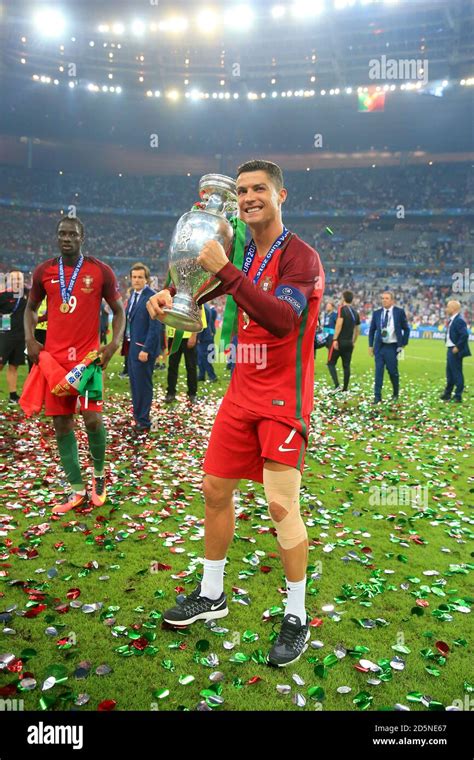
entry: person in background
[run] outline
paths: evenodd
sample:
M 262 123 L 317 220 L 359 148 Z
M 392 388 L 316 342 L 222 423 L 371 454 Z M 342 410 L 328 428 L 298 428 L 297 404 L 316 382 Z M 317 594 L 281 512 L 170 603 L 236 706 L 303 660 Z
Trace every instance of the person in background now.
M 205 381 L 207 374 L 211 382 L 217 382 L 217 377 L 212 364 L 209 360 L 209 351 L 214 344 L 215 332 L 215 324 L 216 310 L 211 308 L 208 304 L 204 304 L 204 308 L 207 325 L 204 328 L 198 335 L 197 352 L 199 373 L 198 374 L 198 381 Z
M 7 365 L 6 375 L 9 394 L 9 404 L 18 404 L 20 398 L 17 392 L 18 376 L 18 367 L 25 364 L 25 347 L 24 314 L 27 301 L 27 296 L 25 290 L 23 273 L 19 271 L 11 271 L 7 277 L 7 287 L 0 295 L 0 371 Z
M 146 433 L 151 429 L 150 411 L 153 399 L 153 370 L 156 357 L 160 349 L 161 328 L 150 316 L 146 306 L 148 299 L 156 292 L 149 286 L 150 278 L 150 272 L 147 266 L 138 261 L 130 270 L 131 285 L 133 290 L 126 313 L 126 329 L 129 335 L 130 343 L 128 358 L 128 371 L 129 375 L 134 417 L 136 424 L 136 433 Z
M 469 336 L 466 322 L 461 314 L 461 305 L 459 301 L 451 300 L 447 303 L 446 312 L 449 318 L 446 333 L 447 360 L 446 371 L 446 386 L 441 396 L 441 400 L 446 401 L 454 400 L 454 402 L 462 403 L 462 395 L 464 388 L 464 380 L 462 364 L 464 358 L 471 355 L 469 344 Z M 454 398 L 452 399 L 452 394 L 454 388 Z

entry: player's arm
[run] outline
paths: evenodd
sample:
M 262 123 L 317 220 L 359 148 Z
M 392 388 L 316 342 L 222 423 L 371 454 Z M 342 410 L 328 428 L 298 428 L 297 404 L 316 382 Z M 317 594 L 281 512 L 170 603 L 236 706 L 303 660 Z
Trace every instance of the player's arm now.
M 125 327 L 125 313 L 122 299 L 120 298 L 113 301 L 106 300 L 113 314 L 112 325 L 112 339 L 108 344 L 100 347 L 99 352 L 101 359 L 100 365 L 105 369 L 112 357 L 118 349 L 120 347 Z
M 232 295 L 235 301 L 254 321 L 277 337 L 283 337 L 291 332 L 297 325 L 310 297 L 315 289 L 323 290 L 324 279 L 317 254 L 310 255 L 303 261 L 288 250 L 285 251 L 285 262 L 280 271 L 279 284 L 274 294 L 266 293 L 251 281 L 229 261 L 222 246 L 216 240 L 206 242 L 196 260 L 204 269 L 216 275 L 223 285 L 224 293 Z
M 360 334 L 360 317 L 358 313 L 356 313 L 356 320 L 353 333 L 353 339 L 352 341 L 354 347 Z
M 369 334 L 368 338 L 369 346 L 369 354 L 373 356 L 373 350 L 374 338 L 376 330 L 376 322 L 375 313 L 377 312 L 373 312 L 369 329 Z
M 46 295 L 42 281 L 41 266 L 33 271 L 33 278 L 32 287 L 30 291 L 24 313 L 24 323 L 25 339 L 28 357 L 32 363 L 38 364 L 39 359 L 39 355 L 44 346 L 35 338 L 34 333 L 38 323 L 38 311 L 39 307 Z
M 341 315 L 341 307 L 339 307 L 336 321 L 334 330 L 333 341 L 334 349 L 338 351 L 338 338 L 343 326 L 343 319 Z
M 401 319 L 401 324 L 403 335 L 403 345 L 405 346 L 409 343 L 410 329 L 405 312 L 402 308 Z
M 101 358 L 101 365 L 105 369 L 113 355 L 120 347 L 125 327 L 126 318 L 123 303 L 115 276 L 112 270 L 108 265 L 101 263 L 103 271 L 104 281 L 102 295 L 109 306 L 113 314 L 112 325 L 112 338 L 109 344 L 100 347 L 99 351 Z

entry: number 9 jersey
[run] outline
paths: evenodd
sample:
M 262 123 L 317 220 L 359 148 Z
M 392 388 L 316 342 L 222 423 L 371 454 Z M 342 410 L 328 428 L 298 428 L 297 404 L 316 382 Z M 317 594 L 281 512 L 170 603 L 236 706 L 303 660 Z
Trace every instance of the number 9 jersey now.
M 46 296 L 48 325 L 46 336 L 45 348 L 65 369 L 70 369 L 90 351 L 99 347 L 100 309 L 103 297 L 109 303 L 121 298 L 116 278 L 111 268 L 106 264 L 93 257 L 85 256 L 68 304 L 68 311 L 60 310 L 63 304 L 60 287 L 58 269 L 58 257 L 51 258 L 34 269 L 32 286 L 29 296 L 30 303 L 39 304 Z M 70 282 L 74 267 L 64 263 L 65 282 Z

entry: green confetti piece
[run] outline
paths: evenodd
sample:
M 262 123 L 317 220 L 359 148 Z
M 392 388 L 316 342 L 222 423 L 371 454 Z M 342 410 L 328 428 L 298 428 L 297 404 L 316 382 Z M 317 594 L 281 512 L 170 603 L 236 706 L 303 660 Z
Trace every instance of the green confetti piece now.
M 196 644 L 196 650 L 200 652 L 205 652 L 209 650 L 210 646 L 210 644 L 208 640 L 199 640 Z
M 163 699 L 169 696 L 170 692 L 169 689 L 161 689 L 153 692 L 153 696 L 158 699 Z
M 426 667 L 425 665 L 425 670 L 431 675 L 435 677 L 439 677 L 440 676 L 440 672 L 438 669 L 433 666 L 427 665 Z
M 325 693 L 323 688 L 319 686 L 313 686 L 308 689 L 308 696 L 312 699 L 313 699 L 317 701 L 321 701 L 325 698 Z
M 391 649 L 392 648 L 395 651 L 399 653 L 406 654 L 411 654 L 411 650 L 406 646 L 404 645 L 400 645 L 396 644 L 398 645 L 392 645 Z
M 181 675 L 179 678 L 179 683 L 182 685 L 187 685 L 191 683 L 195 680 L 195 677 L 191 675 Z
M 411 692 L 407 694 L 406 699 L 410 702 L 421 702 L 423 695 L 421 692 L 418 692 L 414 691 L 416 692 Z

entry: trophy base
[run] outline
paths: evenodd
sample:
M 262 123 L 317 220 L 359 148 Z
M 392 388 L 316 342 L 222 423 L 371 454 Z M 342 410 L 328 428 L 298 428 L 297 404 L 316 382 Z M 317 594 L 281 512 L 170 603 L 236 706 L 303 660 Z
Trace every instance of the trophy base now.
M 192 297 L 184 294 L 176 294 L 173 299 L 173 306 L 171 309 L 163 308 L 166 315 L 163 321 L 167 325 L 176 329 L 196 333 L 202 331 L 203 327 L 201 319 L 201 311 Z

